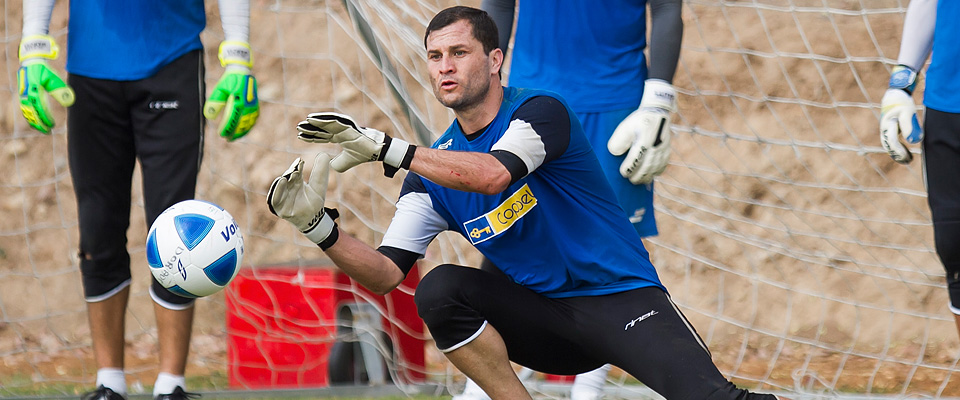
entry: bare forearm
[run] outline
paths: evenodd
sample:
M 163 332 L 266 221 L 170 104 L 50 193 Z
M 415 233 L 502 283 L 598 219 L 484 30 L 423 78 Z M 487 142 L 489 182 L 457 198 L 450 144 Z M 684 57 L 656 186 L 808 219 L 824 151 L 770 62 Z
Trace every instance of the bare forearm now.
M 410 170 L 429 180 L 447 188 L 464 191 L 488 194 L 493 194 L 501 192 L 510 184 L 510 174 L 504 166 L 492 155 L 485 153 L 439 150 L 421 147 L 417 149 L 414 157 L 410 165 Z
M 337 241 L 324 252 L 344 272 L 366 288 L 378 294 L 385 294 L 397 287 L 404 278 L 404 273 L 388 258 L 371 247 L 341 230 Z

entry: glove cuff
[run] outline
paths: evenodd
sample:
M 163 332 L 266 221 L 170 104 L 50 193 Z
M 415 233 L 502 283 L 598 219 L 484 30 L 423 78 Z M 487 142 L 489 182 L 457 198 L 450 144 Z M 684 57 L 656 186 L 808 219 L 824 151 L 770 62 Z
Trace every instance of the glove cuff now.
M 384 137 L 384 149 L 379 156 L 378 160 L 383 162 L 384 166 L 384 175 L 390 178 L 394 177 L 396 173 L 399 169 L 409 169 L 411 163 L 415 153 L 416 147 L 401 139 L 397 139 L 386 135 Z
M 33 35 L 25 37 L 21 40 L 18 53 L 21 64 L 26 60 L 39 58 L 56 59 L 59 52 L 59 48 L 53 38 L 48 35 Z
M 332 246 L 338 236 L 334 237 L 332 241 L 328 240 L 334 235 L 333 232 L 338 232 L 335 218 L 339 217 L 339 212 L 335 209 L 325 207 L 320 213 L 318 222 L 310 228 L 302 232 L 306 237 L 314 243 L 320 245 L 323 250 L 327 249 L 322 245 L 327 243 L 326 248 Z
M 676 92 L 672 85 L 664 80 L 656 79 L 646 79 L 640 107 L 655 107 L 667 110 L 671 112 L 675 111 Z
M 219 47 L 218 56 L 222 67 L 235 66 L 241 66 L 251 70 L 253 65 L 252 51 L 248 43 L 239 41 L 222 41 Z
M 917 84 L 918 78 L 918 73 L 909 67 L 901 64 L 894 67 L 889 82 L 889 89 L 901 89 L 911 95 Z

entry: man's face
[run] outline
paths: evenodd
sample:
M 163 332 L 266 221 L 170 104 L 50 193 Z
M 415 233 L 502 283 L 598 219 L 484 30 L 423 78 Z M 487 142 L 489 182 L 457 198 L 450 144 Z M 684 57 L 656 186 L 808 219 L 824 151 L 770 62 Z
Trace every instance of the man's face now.
M 428 66 L 435 96 L 443 105 L 456 111 L 480 103 L 489 92 L 491 75 L 491 59 L 483 50 L 482 44 L 472 36 L 472 25 L 464 19 L 430 33 L 427 42 L 427 50 Z

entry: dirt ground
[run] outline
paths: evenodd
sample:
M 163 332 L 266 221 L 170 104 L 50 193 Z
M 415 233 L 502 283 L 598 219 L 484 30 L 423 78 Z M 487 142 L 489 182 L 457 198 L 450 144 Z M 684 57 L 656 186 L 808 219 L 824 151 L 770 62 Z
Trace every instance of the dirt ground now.
M 880 150 L 877 129 L 878 105 L 897 52 L 906 0 L 769 0 L 761 1 L 686 1 L 684 47 L 675 82 L 679 92 L 671 165 L 657 183 L 656 215 L 661 234 L 645 241 L 664 283 L 711 349 L 721 371 L 743 386 L 803 393 L 858 393 L 928 396 L 960 396 L 960 378 L 954 377 L 960 346 L 947 305 L 942 269 L 936 257 L 919 162 L 900 167 Z M 418 142 L 405 110 L 398 106 L 390 83 L 404 87 L 416 115 L 435 135 L 452 119 L 423 86 L 425 78 L 418 46 L 423 27 L 432 14 L 452 1 L 356 2 L 399 75 L 396 81 L 385 81 L 341 2 L 316 0 L 279 1 L 252 0 L 251 35 L 263 109 L 254 133 L 228 145 L 209 130 L 197 198 L 211 200 L 231 211 L 244 232 L 247 268 L 283 265 L 306 271 L 323 255 L 263 207 L 268 184 L 297 157 L 335 149 L 297 142 L 291 128 L 309 111 L 332 109 L 359 117 L 365 123 Z M 0 103 L 0 249 L 0 396 L 43 388 L 71 392 L 91 384 L 94 371 L 75 251 L 77 241 L 76 210 L 66 157 L 66 132 L 63 122 L 50 137 L 33 132 L 20 118 L 15 99 L 20 1 L 0 0 L 6 17 L 0 21 L 4 56 Z M 391 218 L 400 180 L 386 181 L 377 166 L 365 165 L 332 177 L 328 200 L 341 209 L 341 226 L 368 243 L 377 244 Z M 131 304 L 127 317 L 127 359 L 131 385 L 151 385 L 156 374 L 155 334 L 142 241 L 146 234 L 138 177 L 135 173 L 134 207 L 128 239 L 134 271 Z M 228 374 L 225 296 L 219 294 L 199 301 L 188 375 L 208 377 L 202 387 L 223 388 Z M 422 269 L 444 262 L 475 263 L 478 256 L 453 235 L 443 235 L 428 253 Z M 215 46 L 222 38 L 215 4 L 211 0 L 205 41 L 209 90 L 219 75 Z M 63 47 L 66 42 L 66 2 L 58 3 L 50 30 Z M 427 370 L 443 376 L 452 370 L 428 343 Z M 64 111 L 56 109 L 57 121 L 65 121 Z M 612 374 L 615 384 L 627 378 Z M 63 69 L 63 57 L 52 64 Z

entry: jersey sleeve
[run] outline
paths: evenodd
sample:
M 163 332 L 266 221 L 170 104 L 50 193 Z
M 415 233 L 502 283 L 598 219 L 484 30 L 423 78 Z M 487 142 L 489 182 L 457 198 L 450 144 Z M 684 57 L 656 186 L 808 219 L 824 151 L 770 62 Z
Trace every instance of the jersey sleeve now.
M 516 110 L 505 133 L 492 147 L 490 152 L 506 166 L 512 177 L 512 183 L 534 171 L 543 164 L 558 158 L 565 152 L 570 140 L 570 116 L 565 106 L 558 100 L 549 96 L 538 96 L 530 99 Z
M 391 247 L 420 255 L 424 255 L 429 244 L 438 234 L 448 229 L 447 221 L 433 208 L 432 201 L 419 175 L 412 173 L 408 173 L 404 181 L 400 197 L 397 203 L 397 210 L 387 230 L 381 243 L 381 247 Z

